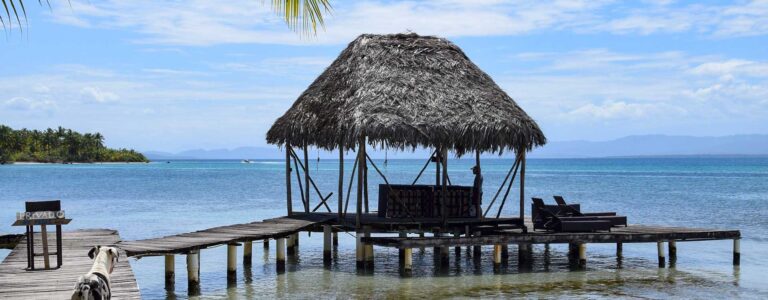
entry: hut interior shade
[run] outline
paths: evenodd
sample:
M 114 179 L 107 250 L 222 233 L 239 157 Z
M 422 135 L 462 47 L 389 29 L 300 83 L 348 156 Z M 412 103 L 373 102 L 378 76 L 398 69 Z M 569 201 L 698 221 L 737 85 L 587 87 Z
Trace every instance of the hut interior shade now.
M 340 55 L 299 97 L 288 111 L 276 121 L 267 133 L 267 142 L 280 145 L 301 146 L 306 144 L 329 150 L 339 147 L 355 149 L 360 137 L 367 137 L 368 143 L 376 147 L 401 149 L 421 147 L 447 147 L 459 155 L 472 151 L 495 152 L 528 150 L 546 144 L 546 138 L 535 121 L 484 72 L 469 59 L 459 47 L 446 39 L 409 33 L 381 35 L 364 34 L 352 41 Z

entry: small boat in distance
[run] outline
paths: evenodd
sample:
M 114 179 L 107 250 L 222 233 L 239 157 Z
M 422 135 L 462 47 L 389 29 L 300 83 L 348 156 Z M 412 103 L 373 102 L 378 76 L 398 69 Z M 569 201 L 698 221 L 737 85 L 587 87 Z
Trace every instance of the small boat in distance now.
M 252 161 L 247 159 L 245 159 L 240 162 L 242 163 L 252 163 Z

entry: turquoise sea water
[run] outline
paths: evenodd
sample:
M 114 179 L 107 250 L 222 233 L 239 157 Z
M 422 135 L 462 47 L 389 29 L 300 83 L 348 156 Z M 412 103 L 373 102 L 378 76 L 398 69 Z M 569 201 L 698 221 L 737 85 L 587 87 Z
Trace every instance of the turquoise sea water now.
M 528 162 L 525 197 L 540 196 L 551 202 L 551 195 L 559 194 L 591 211 L 617 211 L 628 216 L 630 223 L 733 229 L 742 230 L 742 266 L 736 269 L 731 264 L 732 241 L 679 242 L 676 268 L 657 269 L 655 244 L 632 244 L 624 246 L 624 258 L 620 268 L 615 257 L 615 245 L 588 244 L 588 267 L 586 271 L 568 271 L 566 255 L 567 246 L 556 245 L 545 259 L 543 246 L 534 247 L 535 263 L 531 271 L 517 270 L 515 246 L 510 246 L 510 265 L 500 274 L 493 274 L 490 258 L 491 247 L 484 247 L 484 261 L 477 267 L 466 254 L 457 259 L 452 255 L 450 270 L 437 272 L 432 259 L 432 250 L 414 251 L 414 277 L 400 278 L 397 271 L 397 250 L 376 247 L 376 272 L 371 276 L 356 276 L 354 264 L 354 237 L 341 234 L 337 260 L 329 270 L 322 265 L 322 236 L 302 234 L 298 259 L 289 260 L 288 273 L 275 275 L 274 253 L 264 252 L 257 243 L 254 247 L 254 265 L 248 269 L 238 266 L 238 286 L 228 288 L 226 282 L 226 250 L 222 247 L 204 250 L 201 255 L 202 298 L 319 298 L 336 297 L 370 298 L 430 297 L 443 298 L 486 297 L 673 298 L 768 298 L 768 246 L 768 158 L 618 158 L 614 159 L 532 159 Z M 172 161 L 171 163 L 83 165 L 0 165 L 0 233 L 21 232 L 20 228 L 10 226 L 26 199 L 61 199 L 68 216 L 75 220 L 65 229 L 88 228 L 111 228 L 119 230 L 123 239 L 134 240 L 203 229 L 214 226 L 248 222 L 285 215 L 284 166 L 281 161 L 259 161 L 245 165 L 238 161 Z M 184 258 L 177 258 L 177 286 L 175 292 L 166 292 L 163 285 L 163 258 L 130 260 L 143 295 L 146 299 L 187 298 Z M 392 160 L 386 165 L 376 161 L 392 183 L 410 183 L 425 161 L 418 160 Z M 511 164 L 510 159 L 483 160 L 485 204 L 498 187 Z M 310 171 L 323 193 L 335 192 L 337 188 L 338 161 L 311 162 Z M 448 165 L 453 184 L 472 184 L 471 160 L 451 160 Z M 381 181 L 371 167 L 370 180 L 372 207 L 376 207 L 376 187 Z M 517 215 L 517 197 L 505 207 L 504 214 Z M 435 180 L 431 167 L 423 182 Z M 0 250 L 0 259 L 7 255 L 8 250 Z M 317 203 L 318 197 L 313 193 L 311 203 Z M 349 160 L 346 164 L 348 177 L 351 165 Z M 516 186 L 510 195 L 519 195 Z M 334 194 L 331 207 L 338 203 Z M 294 208 L 300 203 L 294 196 Z

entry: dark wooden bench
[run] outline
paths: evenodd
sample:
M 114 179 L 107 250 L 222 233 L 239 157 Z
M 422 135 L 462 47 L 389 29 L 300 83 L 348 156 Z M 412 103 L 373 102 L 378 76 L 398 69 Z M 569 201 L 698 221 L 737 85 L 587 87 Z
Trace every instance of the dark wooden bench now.
M 405 218 L 409 217 L 420 218 L 433 218 L 442 217 L 441 205 L 442 197 L 442 187 L 431 185 L 393 185 L 379 184 L 379 193 L 378 216 L 389 218 Z M 446 215 L 450 218 L 468 218 L 479 217 L 481 214 L 481 201 L 475 201 L 472 194 L 473 188 L 468 186 L 446 186 Z

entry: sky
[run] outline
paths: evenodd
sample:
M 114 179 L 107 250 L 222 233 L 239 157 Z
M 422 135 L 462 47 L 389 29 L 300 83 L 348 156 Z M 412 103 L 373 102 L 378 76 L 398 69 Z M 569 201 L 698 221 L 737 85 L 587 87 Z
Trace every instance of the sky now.
M 455 43 L 535 120 L 551 141 L 582 140 L 608 140 L 631 135 L 653 134 L 711 136 L 742 134 L 768 134 L 768 1 L 527 1 L 331 1 L 334 10 L 326 16 L 326 27 L 314 37 L 302 37 L 289 29 L 270 9 L 269 1 L 237 0 L 223 2 L 195 0 L 173 1 L 52 0 L 50 9 L 27 0 L 28 22 L 20 33 L 17 27 L 5 30 L 5 39 L 0 39 L 0 125 L 38 129 L 61 126 L 84 132 L 102 132 L 108 146 L 172 152 L 184 150 L 266 146 L 265 133 L 271 125 L 354 38 L 363 33 L 398 33 L 407 32 L 444 37 Z

